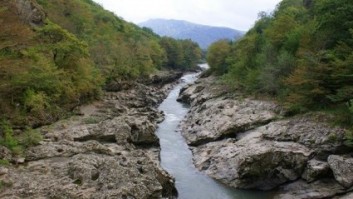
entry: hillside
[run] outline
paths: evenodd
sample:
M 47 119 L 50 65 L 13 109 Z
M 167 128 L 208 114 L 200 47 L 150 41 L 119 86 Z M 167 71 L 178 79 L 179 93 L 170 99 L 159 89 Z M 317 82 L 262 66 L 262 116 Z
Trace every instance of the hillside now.
M 190 39 L 193 41 L 197 42 L 202 49 L 206 49 L 212 43 L 218 40 L 223 39 L 235 40 L 239 38 L 243 35 L 243 32 L 229 28 L 221 27 L 215 27 L 197 24 L 191 23 L 186 21 L 178 20 L 156 19 L 152 19 L 145 22 L 140 23 L 138 26 L 151 28 L 153 31 L 162 36 L 167 36 L 179 39 Z
M 195 66 L 200 57 L 200 50 L 196 43 L 189 41 L 171 40 L 167 38 L 162 38 L 150 31 L 127 22 L 90 0 L 74 0 L 70 1 L 58 0 L 21 0 L 17 1 L 0 1 L 0 24 L 2 28 L 0 35 L 0 121 L 4 121 L 5 126 L 13 125 L 19 128 L 40 126 L 44 124 L 49 124 L 67 115 L 77 106 L 98 98 L 104 85 L 113 82 L 144 80 L 160 69 L 169 68 L 180 70 L 186 70 Z M 170 52 L 178 56 L 169 56 Z M 167 49 L 165 40 L 169 41 Z M 182 52 L 178 49 L 189 49 Z
M 283 0 L 272 14 L 263 14 L 252 29 L 248 31 L 244 37 L 237 42 L 233 43 L 222 41 L 215 43 L 209 48 L 208 61 L 213 71 L 218 74 L 226 77 L 230 86 L 244 91 L 251 94 L 261 95 L 265 94 L 273 97 L 287 107 L 291 114 L 316 110 L 323 110 L 334 114 L 336 118 L 334 122 L 353 126 L 353 67 L 353 47 L 353 2 L 348 0 L 318 0 L 314 1 L 308 0 Z

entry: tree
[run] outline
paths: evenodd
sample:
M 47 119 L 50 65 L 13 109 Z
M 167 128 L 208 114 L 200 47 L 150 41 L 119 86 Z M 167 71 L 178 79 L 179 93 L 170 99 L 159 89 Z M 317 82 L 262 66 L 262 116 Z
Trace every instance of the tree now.
M 228 68 L 226 60 L 231 50 L 231 45 L 230 41 L 226 40 L 220 40 L 210 45 L 208 49 L 207 57 L 207 61 L 210 66 L 210 69 L 218 75 L 220 75 L 225 74 L 228 70 Z

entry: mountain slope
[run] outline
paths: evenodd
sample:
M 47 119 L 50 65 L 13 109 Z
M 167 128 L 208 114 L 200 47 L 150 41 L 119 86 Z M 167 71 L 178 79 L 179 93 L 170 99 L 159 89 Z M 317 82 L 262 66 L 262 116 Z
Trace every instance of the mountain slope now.
M 202 49 L 206 49 L 212 43 L 218 40 L 223 39 L 231 39 L 231 40 L 240 38 L 243 34 L 243 32 L 229 28 L 221 27 L 215 27 L 203 25 L 196 24 L 185 21 L 179 20 L 156 19 L 152 19 L 145 22 L 138 24 L 142 27 L 147 27 L 152 29 L 153 31 L 162 36 L 169 36 L 178 39 L 190 39 L 198 43 Z
M 353 128 L 353 15 L 353 1 L 347 0 L 320 0 L 315 1 L 307 0 L 283 0 L 277 7 L 274 13 L 262 16 L 243 38 L 236 42 L 227 44 L 220 42 L 213 44 L 208 51 L 208 62 L 212 70 L 218 73 L 226 73 L 230 85 L 244 90 L 253 94 L 267 94 L 272 95 L 283 102 L 293 113 L 314 110 L 334 110 L 337 122 L 349 125 Z
M 102 86 L 113 82 L 143 80 L 159 69 L 168 68 L 184 70 L 194 67 L 201 56 L 199 47 L 192 41 L 165 41 L 149 30 L 143 29 L 134 24 L 127 22 L 90 0 L 17 0 L 15 1 L 0 1 L 0 25 L 2 29 L 0 33 L 0 127 L 3 120 L 14 126 L 24 128 L 24 126 L 35 127 L 51 123 L 63 117 L 77 106 L 99 97 Z M 0 143 L 2 133 L 0 129 Z M 172 57 L 167 53 L 173 53 Z M 174 65 L 168 66 L 169 62 Z

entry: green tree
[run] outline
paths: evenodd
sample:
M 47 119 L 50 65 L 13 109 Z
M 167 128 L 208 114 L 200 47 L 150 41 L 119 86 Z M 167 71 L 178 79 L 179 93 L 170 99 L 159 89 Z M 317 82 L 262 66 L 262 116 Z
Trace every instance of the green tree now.
M 230 41 L 226 40 L 220 40 L 210 45 L 208 49 L 207 57 L 207 61 L 210 67 L 210 69 L 218 75 L 220 75 L 224 74 L 228 71 L 227 62 L 227 57 L 228 57 L 231 50 L 231 45 Z

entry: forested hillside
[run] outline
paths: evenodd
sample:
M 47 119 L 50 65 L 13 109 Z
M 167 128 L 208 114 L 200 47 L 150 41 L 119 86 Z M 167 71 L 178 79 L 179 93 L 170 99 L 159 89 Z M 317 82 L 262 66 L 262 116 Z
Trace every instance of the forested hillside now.
M 76 106 L 99 97 L 103 85 L 111 81 L 124 80 L 132 81 L 146 77 L 158 70 L 165 68 L 185 70 L 195 67 L 200 57 L 200 50 L 198 45 L 188 40 L 176 40 L 168 38 L 161 38 L 148 29 L 142 29 L 135 25 L 126 22 L 90 0 L 23 0 L 13 1 L 0 1 L 0 119 L 4 126 L 0 132 L 4 132 L 10 124 L 20 127 L 28 126 L 32 127 L 50 123 L 64 116 Z M 172 57 L 169 53 L 174 53 Z
M 237 42 L 220 41 L 215 43 L 209 48 L 208 61 L 213 71 L 226 79 L 229 85 L 252 94 L 265 94 L 273 96 L 287 106 L 292 113 L 314 110 L 323 110 L 335 113 L 340 123 L 352 125 L 353 119 L 353 1 L 347 0 L 283 0 L 272 14 L 260 13 L 259 18 L 255 25 L 242 39 Z

